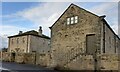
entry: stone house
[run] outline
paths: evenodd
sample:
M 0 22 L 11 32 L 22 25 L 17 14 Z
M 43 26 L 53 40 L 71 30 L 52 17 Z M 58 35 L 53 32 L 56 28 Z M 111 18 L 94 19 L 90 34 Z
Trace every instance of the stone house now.
M 104 16 L 99 16 L 92 13 L 84 9 L 79 7 L 79 6 L 72 4 L 71 4 L 58 19 L 50 28 L 51 30 L 51 49 L 52 65 L 55 66 L 65 66 L 68 62 L 72 60 L 72 61 L 77 60 L 75 59 L 79 57 L 77 55 L 79 54 L 79 56 L 82 55 L 91 55 L 95 56 L 99 54 L 117 54 L 120 48 L 120 38 L 119 38 L 108 24 L 104 18 L 106 17 Z M 82 60 L 81 63 L 80 62 L 77 64 L 80 64 L 82 63 Z M 91 56 L 87 57 L 90 58 Z M 87 62 L 83 62 L 84 64 L 85 63 Z M 80 66 L 82 65 L 78 65 Z
M 41 53 L 48 53 L 50 49 L 50 38 L 47 36 L 42 34 L 42 28 L 41 25 L 38 32 L 34 30 L 29 31 L 22 33 L 22 31 L 20 31 L 18 35 L 10 36 L 8 37 L 9 39 L 8 52 L 13 52 L 28 53 L 34 52 Z

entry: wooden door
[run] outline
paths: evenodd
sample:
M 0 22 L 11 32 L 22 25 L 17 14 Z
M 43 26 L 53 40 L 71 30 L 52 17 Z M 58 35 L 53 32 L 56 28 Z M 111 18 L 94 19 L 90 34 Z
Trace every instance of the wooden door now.
M 92 35 L 87 35 L 86 38 L 86 53 L 89 54 L 94 54 L 96 50 L 95 43 L 96 39 L 95 38 L 95 34 L 90 34 Z

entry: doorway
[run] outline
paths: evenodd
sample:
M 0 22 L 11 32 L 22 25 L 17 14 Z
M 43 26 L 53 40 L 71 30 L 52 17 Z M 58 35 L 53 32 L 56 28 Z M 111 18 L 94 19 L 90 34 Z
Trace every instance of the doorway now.
M 86 53 L 91 55 L 95 54 L 96 48 L 95 43 L 96 45 L 95 41 L 96 42 L 95 34 L 88 34 L 90 35 L 86 35 Z
M 16 54 L 14 53 L 12 53 L 11 56 L 11 61 L 14 62 L 15 60 L 15 58 Z

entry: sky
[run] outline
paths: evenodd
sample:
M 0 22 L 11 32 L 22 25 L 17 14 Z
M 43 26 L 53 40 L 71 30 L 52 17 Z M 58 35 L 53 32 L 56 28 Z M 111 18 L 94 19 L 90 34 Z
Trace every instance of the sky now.
M 99 2 L 95 2 L 95 0 L 91 0 L 91 3 L 90 0 L 85 2 L 78 2 L 78 0 L 77 0 L 74 2 L 73 0 L 65 2 L 58 2 L 48 2 L 44 0 L 43 1 L 39 0 L 33 1 L 34 0 L 29 0 L 29 2 L 25 0 L 21 2 L 18 2 L 21 0 L 4 0 L 1 5 L 1 2 L 0 5 L 0 16 L 1 20 L 0 27 L 0 48 L 7 47 L 8 47 L 8 39 L 7 37 L 9 36 L 18 34 L 19 31 L 23 31 L 24 32 L 32 30 L 34 30 L 38 31 L 39 26 L 42 26 L 43 30 L 43 34 L 50 36 L 50 31 L 49 27 L 53 25 L 53 24 L 60 16 L 71 3 L 73 3 L 95 14 L 99 16 L 106 15 L 106 20 L 112 28 L 117 35 L 118 33 L 118 0 L 109 0 L 109 2 L 108 2 L 105 0 L 100 2 L 100 0 L 97 1 Z

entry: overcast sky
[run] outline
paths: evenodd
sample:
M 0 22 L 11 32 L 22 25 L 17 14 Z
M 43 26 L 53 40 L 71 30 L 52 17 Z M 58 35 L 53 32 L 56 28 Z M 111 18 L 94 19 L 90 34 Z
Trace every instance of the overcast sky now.
M 43 28 L 43 33 L 48 36 L 50 36 L 50 29 L 48 27 L 52 26 L 52 25 L 59 17 L 71 3 L 73 3 L 95 14 L 99 16 L 104 15 L 108 16 L 105 18 L 111 27 L 112 27 L 116 34 L 118 34 L 118 4 L 118 0 L 114 0 L 112 3 L 113 0 L 109 0 L 109 2 L 107 2 L 104 0 L 105 2 L 99 2 L 101 0 L 98 0 L 98 2 L 93 2 L 94 1 L 96 0 L 91 0 L 92 2 L 89 1 L 90 2 L 74 2 L 71 0 L 72 2 L 41 2 L 41 0 L 36 0 L 36 2 L 32 2 L 34 0 L 30 0 L 31 2 L 24 2 L 27 0 L 25 0 L 21 2 L 17 2 L 21 0 L 4 0 L 4 2 L 2 2 L 2 6 L 0 6 L 2 9 L 2 15 L 0 16 L 2 19 L 2 23 L 0 25 L 0 41 L 2 40 L 2 43 L 0 42 L 0 48 L 5 47 L 7 47 L 7 36 L 9 36 L 17 34 L 20 30 L 24 32 L 31 30 L 38 30 L 39 26 L 42 26 Z M 50 1 L 52 0 L 48 0 Z M 12 2 L 9 2 L 10 1 Z

